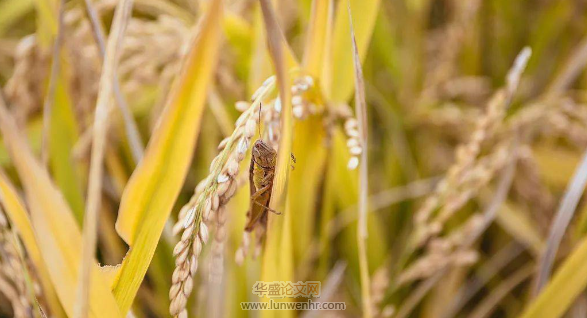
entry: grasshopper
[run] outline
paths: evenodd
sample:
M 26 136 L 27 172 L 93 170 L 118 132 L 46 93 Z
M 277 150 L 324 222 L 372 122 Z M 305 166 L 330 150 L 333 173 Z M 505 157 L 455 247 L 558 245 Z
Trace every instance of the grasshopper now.
M 267 213 L 272 212 L 278 214 L 282 214 L 270 208 L 269 207 L 274 180 L 277 152 L 261 139 L 258 139 L 255 143 L 252 149 L 252 157 L 249 171 L 250 193 L 250 206 L 247 214 L 248 221 L 244 231 L 251 232 L 255 227 L 258 223 L 265 229 L 267 222 Z
M 261 139 L 254 143 L 252 150 L 252 154 L 249 172 L 250 192 L 250 205 L 247 214 L 247 222 L 245 228 L 243 241 L 235 257 L 238 264 L 242 264 L 246 255 L 248 248 L 250 233 L 255 230 L 256 234 L 256 239 L 255 258 L 259 255 L 267 226 L 268 216 L 269 211 L 280 214 L 269 207 L 275 172 L 276 160 L 277 154 L 275 150 Z
M 253 146 L 249 172 L 250 194 L 250 202 L 249 209 L 247 213 L 247 222 L 245 228 L 245 237 L 248 237 L 251 232 L 255 231 L 257 238 L 257 245 L 255 255 L 256 257 L 260 252 L 260 248 L 267 228 L 268 212 L 272 212 L 278 215 L 282 213 L 269 208 L 272 193 L 277 157 L 277 152 L 268 144 L 261 139 L 258 139 Z M 247 243 L 248 240 L 243 240 L 243 244 L 239 250 L 242 254 L 242 259 L 246 255 Z M 261 109 L 259 109 L 259 123 L 261 122 Z M 263 136 L 260 130 L 260 125 L 259 125 L 259 136 Z M 292 153 L 293 162 L 295 163 L 295 158 Z

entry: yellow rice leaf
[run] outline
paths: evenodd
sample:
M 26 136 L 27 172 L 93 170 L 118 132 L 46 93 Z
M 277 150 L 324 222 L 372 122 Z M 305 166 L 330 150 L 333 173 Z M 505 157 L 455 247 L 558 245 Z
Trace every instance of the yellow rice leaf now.
M 326 46 L 324 44 L 328 42 L 327 39 L 330 35 L 329 33 L 328 35 L 330 19 L 330 12 L 332 4 L 332 0 L 314 0 L 312 3 L 312 8 L 310 22 L 306 35 L 306 41 L 303 64 L 304 66 L 304 70 L 314 77 L 319 77 L 324 59 Z
M 554 318 L 561 317 L 569 308 L 577 297 L 587 286 L 587 239 L 583 239 L 571 254 L 565 260 L 550 282 L 549 282 L 538 296 L 526 309 L 520 318 Z
M 320 188 L 326 165 L 327 150 L 324 146 L 325 142 L 325 132 L 320 122 L 320 118 L 311 117 L 303 121 L 297 122 L 294 128 L 293 152 L 297 159 L 295 170 L 291 175 L 290 187 L 288 195 L 293 198 L 305 198 L 301 200 L 289 200 L 289 207 L 290 211 L 297 211 L 296 216 L 293 220 L 293 233 L 302 233 L 312 230 L 315 226 L 316 205 L 315 203 L 320 192 Z M 313 76 L 319 84 L 323 93 L 325 90 L 325 82 L 322 77 L 324 65 L 328 64 L 328 43 L 331 43 L 333 15 L 333 0 L 313 0 L 311 6 L 310 20 L 306 35 L 306 42 L 303 60 L 303 72 Z M 296 261 L 305 256 L 312 237 L 308 235 L 299 235 L 294 242 Z M 325 240 L 325 244 L 329 244 L 330 240 Z
M 289 210 L 295 211 L 296 215 L 292 221 L 294 233 L 305 233 L 312 230 L 315 226 L 316 204 L 320 191 L 321 182 L 324 175 L 324 171 L 326 167 L 326 159 L 327 151 L 324 146 L 325 138 L 325 133 L 322 127 L 320 119 L 312 117 L 295 123 L 292 151 L 296 158 L 295 169 L 291 172 L 288 190 L 288 197 L 301 199 L 288 200 Z M 306 255 L 307 249 L 312 239 L 311 235 L 299 235 L 294 242 L 295 253 L 296 261 Z
M 84 209 L 83 182 L 79 176 L 82 169 L 73 159 L 72 150 L 78 138 L 78 129 L 67 84 L 68 81 L 66 59 L 60 55 L 60 68 L 55 79 L 55 83 L 48 83 L 52 79 L 47 78 L 47 85 L 54 85 L 55 90 L 53 100 L 49 101 L 52 106 L 49 119 L 50 123 L 48 141 L 49 162 L 52 176 L 69 204 L 79 224 L 81 224 Z M 59 0 L 35 0 L 37 12 L 37 25 L 38 41 L 41 48 L 47 50 L 52 46 L 57 34 L 58 23 L 57 12 L 59 5 Z
M 42 257 L 28 213 L 16 190 L 4 173 L 0 169 L 0 201 L 6 213 L 12 224 L 16 229 L 32 262 L 37 270 L 40 282 L 43 287 L 43 291 L 44 295 L 48 300 L 53 311 L 57 311 L 57 316 L 64 316 L 63 312 L 55 291 L 51 283 L 50 276 Z
M 18 131 L 14 120 L 1 100 L 0 103 L 0 129 L 4 137 L 5 142 L 23 185 L 31 211 L 31 218 L 36 237 L 43 238 L 38 240 L 39 248 L 58 296 L 68 316 L 72 316 L 76 298 L 77 280 L 81 254 L 81 232 L 72 215 L 71 209 L 51 180 L 47 172 L 34 157 L 30 149 Z M 97 264 L 93 267 L 90 303 L 90 317 L 122 317 L 108 285 L 103 284 Z
M 107 285 L 110 286 L 114 284 L 118 275 L 119 275 L 121 268 L 120 264 L 115 266 L 103 266 L 99 267 L 99 270 L 102 277 L 106 282 Z
M 332 69 L 333 73 L 332 78 L 331 96 L 334 101 L 339 102 L 347 102 L 353 92 L 354 86 L 354 80 L 353 55 L 351 39 L 349 36 L 349 21 L 347 12 L 349 3 L 353 11 L 353 21 L 358 53 L 362 62 L 364 60 L 371 37 L 378 11 L 380 0 L 343 0 L 338 3 L 334 28 L 332 55 Z
M 290 184 L 288 190 L 288 196 L 292 198 L 304 198 L 299 200 L 288 200 L 288 209 L 296 212 L 296 217 L 292 219 L 293 233 L 304 233 L 313 229 L 316 212 L 316 201 L 320 191 L 321 181 L 324 174 L 326 154 L 325 141 L 325 132 L 320 119 L 316 115 L 304 120 L 296 122 L 294 128 L 294 138 L 292 146 L 292 151 L 296 158 L 295 169 L 290 175 Z M 325 54 L 324 44 L 326 37 L 330 37 L 329 28 L 332 16 L 330 11 L 332 0 L 313 0 L 310 22 L 306 34 L 306 43 L 303 60 L 303 74 L 309 74 L 321 84 L 320 77 Z M 299 235 L 294 241 L 294 254 L 296 261 L 304 257 L 312 238 L 310 235 Z
M 73 148 L 78 139 L 78 128 L 73 110 L 73 106 L 68 95 L 67 88 L 64 84 L 64 72 L 58 75 L 50 121 L 49 142 L 49 162 L 52 175 L 56 184 L 60 189 L 71 208 L 78 223 L 81 224 L 83 219 L 84 207 L 83 181 L 80 177 L 82 169 L 75 160 L 73 154 Z
M 116 225 L 117 233 L 132 247 L 123 262 L 121 271 L 113 287 L 114 294 L 123 313 L 128 311 L 151 261 L 164 226 L 186 176 L 195 146 L 206 96 L 215 66 L 218 54 L 222 8 L 220 0 L 215 0 L 208 6 L 208 10 L 198 28 L 198 35 L 192 44 L 192 48 L 184 64 L 184 68 L 147 147 L 144 158 L 133 173 L 124 191 Z

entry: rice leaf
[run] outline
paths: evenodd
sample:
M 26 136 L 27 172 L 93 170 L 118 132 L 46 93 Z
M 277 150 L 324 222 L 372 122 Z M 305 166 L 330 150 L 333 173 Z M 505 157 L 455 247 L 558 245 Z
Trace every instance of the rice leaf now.
M 353 18 L 357 44 L 357 49 L 361 62 L 365 58 L 367 49 L 369 45 L 371 37 L 378 11 L 380 0 L 343 0 L 338 3 L 334 28 L 332 55 L 332 61 L 333 69 L 331 93 L 333 101 L 342 102 L 346 102 L 352 95 L 354 86 L 353 53 L 351 49 L 352 45 L 350 37 L 348 36 L 349 24 L 349 20 L 346 12 L 349 5 L 353 8 L 354 15 Z
M 288 190 L 288 197 L 295 198 L 305 198 L 301 200 L 288 200 L 288 209 L 296 212 L 296 217 L 292 219 L 293 233 L 302 233 L 314 228 L 316 209 L 315 203 L 320 192 L 321 181 L 324 174 L 327 150 L 324 146 L 326 136 L 319 117 L 311 116 L 305 120 L 297 121 L 294 126 L 294 139 L 292 145 L 292 151 L 296 158 L 295 172 L 291 173 Z M 321 82 L 320 78 L 323 62 L 324 49 L 323 44 L 325 37 L 331 37 L 328 32 L 330 23 L 329 14 L 332 8 L 332 0 L 314 0 L 312 6 L 312 16 L 307 31 L 307 40 L 303 60 L 303 74 L 312 76 L 315 82 Z M 296 261 L 305 255 L 312 236 L 300 235 L 294 241 L 294 253 Z
M 109 119 L 110 106 L 112 101 L 117 80 L 116 73 L 124 34 L 130 18 L 133 4 L 133 0 L 123 0 L 118 2 L 108 40 L 99 85 L 99 90 L 95 110 L 92 140 L 92 147 L 88 187 L 88 198 L 84 216 L 83 231 L 83 238 L 81 267 L 79 279 L 79 296 L 76 317 L 87 318 L 89 291 L 92 285 L 90 274 L 96 248 L 99 213 L 101 206 L 103 165 Z
M 25 190 L 31 213 L 31 218 L 36 237 L 43 238 L 38 240 L 40 251 L 58 296 L 68 316 L 73 316 L 79 265 L 81 258 L 81 234 L 78 226 L 72 215 L 70 208 L 59 191 L 52 182 L 47 172 L 34 157 L 24 139 L 18 132 L 14 119 L 7 110 L 4 100 L 0 97 L 0 130 Z M 101 283 L 92 284 L 90 295 L 90 317 L 122 317 L 108 285 Z M 96 282 L 102 282 L 97 264 L 92 267 L 92 279 Z
M 62 192 L 70 207 L 78 223 L 81 224 L 84 208 L 83 185 L 80 177 L 83 167 L 74 160 L 73 149 L 78 139 L 78 128 L 73 110 L 73 106 L 65 85 L 65 81 L 63 75 L 58 75 L 55 94 L 54 105 L 51 112 L 49 135 L 49 166 L 56 184 Z
M 323 63 L 326 49 L 325 43 L 327 43 L 326 38 L 331 36 L 328 32 L 331 21 L 330 18 L 333 4 L 333 0 L 314 0 L 312 3 L 312 7 L 310 23 L 306 33 L 306 40 L 303 63 L 304 68 L 311 76 L 319 77 Z
M 84 202 L 82 181 L 79 177 L 84 168 L 73 160 L 72 150 L 78 138 L 78 129 L 73 109 L 73 104 L 69 93 L 68 80 L 68 70 L 65 64 L 59 59 L 64 59 L 64 53 L 60 48 L 59 20 L 64 16 L 58 0 L 36 0 L 37 10 L 39 16 L 37 29 L 39 44 L 42 49 L 48 49 L 52 44 L 54 47 L 52 67 L 48 80 L 48 86 L 46 99 L 43 110 L 44 118 L 42 157 L 45 165 L 48 156 L 49 167 L 56 184 L 58 185 L 70 206 L 79 224 L 82 222 Z
M 146 149 L 145 156 L 133 173 L 124 191 L 116 224 L 117 232 L 131 247 L 123 262 L 121 271 L 113 288 L 114 294 L 123 313 L 128 311 L 151 261 L 164 226 L 183 183 L 185 179 L 195 146 L 206 96 L 218 56 L 219 37 L 222 9 L 221 0 L 215 0 L 208 6 L 208 10 L 198 28 L 198 34 L 184 64 L 181 76 L 176 84 L 158 124 Z
M 51 283 L 50 276 L 43 258 L 27 211 L 16 190 L 4 173 L 0 169 L 0 201 L 8 217 L 15 228 L 23 242 L 25 248 L 37 271 L 41 285 L 42 285 L 44 294 L 47 298 L 53 309 L 57 311 L 57 316 L 64 314 L 58 299 L 56 292 Z
M 72 149 L 78 137 L 78 130 L 67 85 L 68 76 L 67 67 L 61 61 L 64 57 L 59 47 L 59 24 L 58 17 L 61 17 L 59 1 L 41 0 L 36 0 L 36 8 L 39 17 L 37 21 L 38 26 L 37 31 L 40 47 L 47 50 L 51 45 L 55 45 L 53 56 L 51 73 L 48 79 L 48 87 L 45 99 L 44 112 L 43 144 L 42 149 L 43 163 L 46 163 L 47 152 L 49 164 L 54 180 L 61 190 L 67 201 L 70 205 L 79 224 L 81 224 L 84 204 L 83 193 L 83 188 L 79 177 L 82 167 L 73 161 Z

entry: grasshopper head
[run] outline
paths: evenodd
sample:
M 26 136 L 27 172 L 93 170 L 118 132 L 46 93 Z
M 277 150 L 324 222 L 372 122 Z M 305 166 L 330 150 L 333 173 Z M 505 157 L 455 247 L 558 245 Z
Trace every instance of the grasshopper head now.
M 252 149 L 252 155 L 256 163 L 266 168 L 271 168 L 275 167 L 276 161 L 276 152 L 273 148 L 263 141 L 259 139 L 255 143 Z

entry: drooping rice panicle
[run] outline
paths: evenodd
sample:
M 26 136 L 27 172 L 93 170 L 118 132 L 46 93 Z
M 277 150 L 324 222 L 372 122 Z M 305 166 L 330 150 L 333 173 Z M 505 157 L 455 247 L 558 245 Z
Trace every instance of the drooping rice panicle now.
M 270 77 L 265 82 L 253 95 L 253 100 L 249 107 L 244 111 L 236 122 L 233 134 L 221 142 L 219 146 L 221 152 L 211 163 L 209 176 L 197 185 L 194 195 L 188 203 L 181 209 L 178 220 L 174 227 L 174 232 L 177 233 L 183 230 L 180 240 L 175 247 L 173 253 L 176 258 L 176 266 L 172 278 L 172 285 L 169 295 L 171 301 L 170 312 L 173 316 L 182 317 L 187 317 L 186 303 L 193 287 L 193 279 L 198 267 L 198 258 L 210 235 L 206 222 L 214 214 L 218 215 L 218 211 L 224 207 L 235 193 L 237 188 L 237 177 L 239 169 L 239 164 L 244 158 L 251 144 L 251 139 L 255 135 L 258 122 L 258 114 L 262 102 L 275 86 L 275 77 Z M 239 103 L 237 107 L 242 107 L 243 103 Z M 225 216 L 224 211 L 219 217 Z
M 416 214 L 415 221 L 420 232 L 416 240 L 417 245 L 421 244 L 431 235 L 439 233 L 445 221 L 462 203 L 467 197 L 459 194 L 460 188 L 463 183 L 463 174 L 467 172 L 474 163 L 480 151 L 483 142 L 495 134 L 504 117 L 508 106 L 518 85 L 521 75 L 530 57 L 532 51 L 528 48 L 524 48 L 519 54 L 506 78 L 506 86 L 495 93 L 487 105 L 486 113 L 477 120 L 474 131 L 468 141 L 458 147 L 455 152 L 455 162 L 448 170 L 444 179 L 439 183 L 435 192 L 432 196 L 428 197 Z M 453 205 L 444 205 L 440 218 L 429 224 L 430 219 L 439 206 L 446 203 L 447 198 L 455 195 L 460 196 L 461 200 L 453 199 Z

